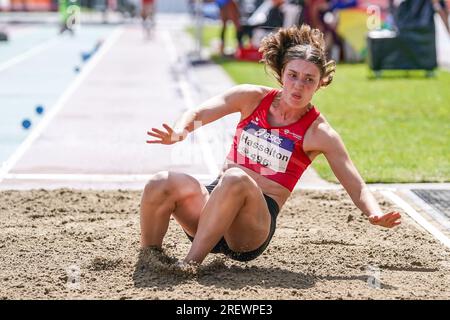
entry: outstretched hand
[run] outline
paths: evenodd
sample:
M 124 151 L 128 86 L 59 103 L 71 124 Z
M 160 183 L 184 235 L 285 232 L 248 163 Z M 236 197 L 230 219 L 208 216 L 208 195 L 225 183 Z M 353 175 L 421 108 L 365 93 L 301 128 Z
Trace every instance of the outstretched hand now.
M 374 215 L 369 216 L 369 222 L 374 225 L 377 225 L 388 228 L 391 228 L 400 224 L 402 224 L 400 220 L 401 216 L 399 212 L 391 212 L 380 216 Z
M 187 134 L 187 132 L 179 132 L 174 130 L 168 125 L 164 123 L 162 126 L 163 126 L 166 131 L 164 131 L 154 128 L 147 132 L 148 135 L 153 137 L 157 139 L 149 140 L 145 141 L 150 144 L 155 143 L 170 145 L 180 141 L 184 140 Z

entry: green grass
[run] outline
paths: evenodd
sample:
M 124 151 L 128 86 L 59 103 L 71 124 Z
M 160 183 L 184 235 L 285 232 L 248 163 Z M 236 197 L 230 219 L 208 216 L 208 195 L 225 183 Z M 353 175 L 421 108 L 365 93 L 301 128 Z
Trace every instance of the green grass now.
M 264 69 L 264 65 L 254 62 L 237 61 L 233 59 L 224 58 L 215 56 L 213 56 L 213 61 L 218 64 L 221 65 L 236 83 L 250 83 L 264 85 L 274 87 L 280 87 L 276 81 L 270 74 L 266 73 Z
M 354 162 L 362 175 L 367 182 L 439 182 L 450 181 L 450 91 L 444 89 L 450 87 L 450 73 L 438 70 L 436 78 L 424 78 L 422 72 L 409 72 L 409 78 L 405 78 L 408 74 L 404 72 L 386 72 L 383 79 L 373 79 L 368 76 L 372 75 L 365 64 L 356 65 L 338 65 L 334 82 L 327 88 L 320 90 L 312 100 L 342 137 Z M 266 74 L 262 64 L 219 59 L 214 60 L 221 65 L 236 83 L 251 83 L 276 87 L 276 82 Z M 325 158 L 321 156 L 313 164 L 320 176 L 330 181 L 336 181 Z

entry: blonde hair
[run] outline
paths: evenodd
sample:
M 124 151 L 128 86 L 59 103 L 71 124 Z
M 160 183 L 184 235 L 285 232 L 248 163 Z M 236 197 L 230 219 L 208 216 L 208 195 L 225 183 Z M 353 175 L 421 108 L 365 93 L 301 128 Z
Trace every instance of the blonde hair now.
M 334 60 L 327 61 L 326 52 L 326 48 L 323 33 L 317 29 L 313 29 L 308 25 L 303 24 L 301 27 L 296 26 L 288 28 L 281 28 L 275 33 L 270 34 L 263 39 L 259 51 L 263 54 L 262 62 L 272 70 L 277 81 L 282 85 L 282 74 L 287 63 L 295 59 L 302 59 L 310 62 L 316 65 L 320 71 L 322 82 L 322 87 L 328 86 L 332 82 L 336 67 L 336 64 Z

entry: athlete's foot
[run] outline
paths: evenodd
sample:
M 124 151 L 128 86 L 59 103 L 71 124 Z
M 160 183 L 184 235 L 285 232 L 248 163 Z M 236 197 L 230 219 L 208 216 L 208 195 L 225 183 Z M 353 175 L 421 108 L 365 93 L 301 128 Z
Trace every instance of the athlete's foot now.
M 144 269 L 159 272 L 157 271 L 163 272 L 171 269 L 171 265 L 172 266 L 176 263 L 177 259 L 174 257 L 168 255 L 164 250 L 159 247 L 153 246 L 149 246 L 142 249 L 141 247 L 138 258 L 139 264 L 141 269 L 144 270 Z
M 183 270 L 184 269 L 188 268 L 190 264 L 185 262 L 186 261 L 180 260 L 179 260 L 174 264 L 175 268 Z
M 193 253 L 190 251 L 183 261 L 186 264 L 196 264 L 200 265 L 204 260 L 206 257 L 208 253 L 208 252 L 205 254 L 198 254 Z M 192 251 L 192 248 L 191 249 Z
M 174 265 L 173 271 L 178 274 L 185 275 L 193 275 L 197 274 L 200 264 L 199 264 L 195 262 L 190 262 L 188 263 L 183 260 L 178 260 Z

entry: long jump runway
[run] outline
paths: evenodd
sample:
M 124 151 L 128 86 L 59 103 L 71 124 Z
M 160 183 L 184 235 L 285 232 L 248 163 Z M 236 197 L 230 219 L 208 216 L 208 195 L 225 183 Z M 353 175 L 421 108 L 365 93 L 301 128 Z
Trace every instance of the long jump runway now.
M 129 184 L 138 181 L 140 187 L 150 174 L 160 170 L 181 170 L 201 177 L 213 177 L 212 166 L 206 163 L 204 142 L 198 138 L 201 134 L 193 135 L 190 140 L 170 148 L 166 146 L 151 146 L 146 144 L 146 131 L 153 127 L 160 127 L 163 122 L 172 124 L 181 113 L 187 108 L 185 98 L 188 89 L 181 87 L 168 67 L 171 63 L 165 60 L 170 58 L 163 38 L 150 42 L 143 42 L 140 28 L 117 30 L 106 43 L 88 64 L 86 68 L 57 101 L 55 110 L 42 121 L 46 125 L 35 128 L 28 138 L 29 142 L 16 158 L 6 174 L 1 188 L 18 187 L 22 184 L 28 187 L 34 183 L 36 187 L 55 183 L 54 187 L 72 182 L 76 188 L 76 180 L 85 186 L 95 182 L 108 183 L 115 181 Z M 187 91 L 183 94 L 180 90 Z

